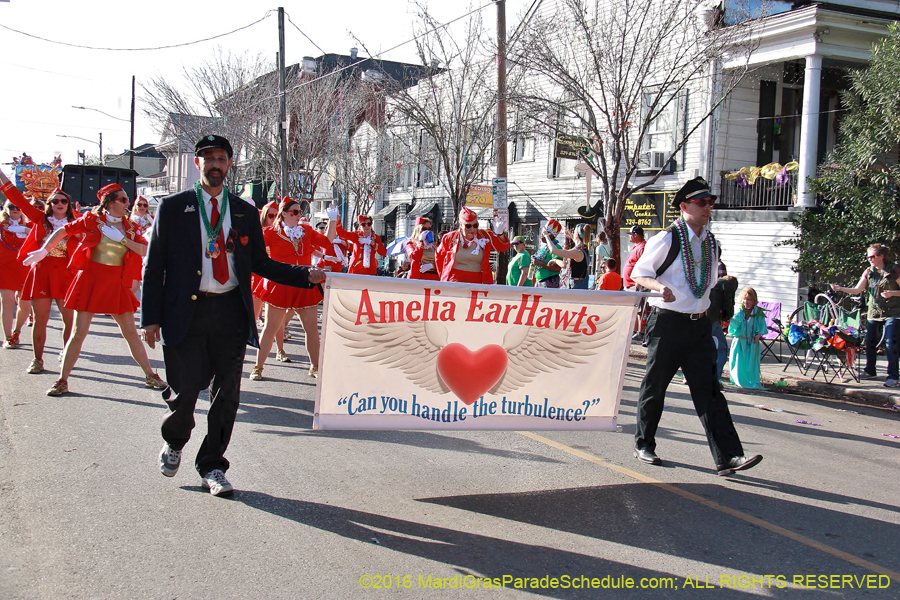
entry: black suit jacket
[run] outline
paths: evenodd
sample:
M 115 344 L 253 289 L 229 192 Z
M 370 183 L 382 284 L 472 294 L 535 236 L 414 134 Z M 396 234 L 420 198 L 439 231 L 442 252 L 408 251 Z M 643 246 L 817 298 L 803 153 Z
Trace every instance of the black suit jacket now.
M 200 210 L 194 189 L 190 189 L 164 198 L 159 205 L 152 230 L 144 273 L 141 312 L 141 326 L 160 325 L 164 344 L 174 346 L 184 340 L 191 322 L 201 279 L 202 243 L 200 226 Z M 258 336 L 253 309 L 251 282 L 251 272 L 278 283 L 298 287 L 313 287 L 308 281 L 308 267 L 287 265 L 268 258 L 257 209 L 242 199 L 229 194 L 229 208 L 231 223 L 229 246 L 233 245 L 234 266 L 249 323 L 249 344 L 258 348 Z

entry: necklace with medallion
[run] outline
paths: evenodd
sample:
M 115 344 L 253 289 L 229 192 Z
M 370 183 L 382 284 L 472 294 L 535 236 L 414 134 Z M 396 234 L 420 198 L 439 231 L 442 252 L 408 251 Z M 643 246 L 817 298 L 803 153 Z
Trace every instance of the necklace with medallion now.
M 201 183 L 197 181 L 194 186 L 203 225 L 208 237 L 207 246 L 205 250 L 206 256 L 211 259 L 217 258 L 221 252 L 218 242 L 218 236 L 223 226 L 228 207 L 228 194 L 227 190 L 223 185 L 220 203 L 222 208 L 218 222 L 214 229 L 211 225 L 208 218 L 206 212 L 201 191 Z

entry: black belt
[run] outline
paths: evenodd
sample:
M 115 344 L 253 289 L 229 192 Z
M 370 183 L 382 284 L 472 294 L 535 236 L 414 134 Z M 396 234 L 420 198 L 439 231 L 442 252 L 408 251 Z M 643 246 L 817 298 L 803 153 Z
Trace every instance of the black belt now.
M 220 298 L 232 295 L 240 292 L 239 286 L 225 292 L 221 293 L 217 293 L 205 291 L 198 291 L 198 296 L 202 297 L 211 298 Z
M 655 309 L 658 313 L 663 314 L 670 316 L 678 317 L 687 319 L 695 321 L 707 316 L 707 310 L 700 313 L 685 313 L 657 307 Z

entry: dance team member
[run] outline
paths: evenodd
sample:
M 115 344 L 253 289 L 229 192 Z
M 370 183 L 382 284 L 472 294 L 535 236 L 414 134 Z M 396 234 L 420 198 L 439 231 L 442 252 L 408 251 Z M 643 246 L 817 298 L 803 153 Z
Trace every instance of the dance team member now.
M 0 190 L 8 197 L 0 213 L 0 313 L 5 339 L 4 348 L 16 348 L 19 344 L 19 338 L 21 326 L 31 307 L 19 306 L 19 315 L 15 315 L 18 302 L 28 271 L 18 256 L 19 250 L 26 240 L 33 224 L 26 221 L 20 207 L 14 203 L 10 197 L 16 188 L 4 175 Z M 14 317 L 16 322 L 15 329 L 13 325 Z M 20 201 L 23 206 L 28 203 Z
M 343 229 L 339 219 L 335 216 L 337 220 L 337 235 L 351 246 L 352 254 L 349 262 L 348 273 L 354 274 L 377 275 L 378 262 L 374 255 L 386 256 L 386 249 L 380 237 L 372 231 L 373 219 L 370 215 L 359 215 L 358 220 L 359 226 L 356 232 L 349 232 Z
M 426 217 L 416 217 L 416 224 L 411 236 L 405 243 L 406 254 L 410 261 L 410 266 L 407 278 L 411 279 L 440 280 L 440 276 L 437 270 L 435 253 L 437 245 L 434 240 L 433 227 L 431 220 Z
M 34 358 L 26 372 L 34 375 L 43 371 L 43 354 L 52 301 L 55 301 L 63 322 L 63 347 L 72 333 L 74 312 L 64 306 L 64 300 L 75 274 L 68 268 L 69 259 L 74 253 L 79 241 L 77 236 L 67 236 L 49 250 L 48 258 L 29 267 L 22 293 L 22 300 L 30 301 L 35 318 L 32 334 L 32 342 Z M 39 249 L 48 236 L 76 219 L 71 197 L 58 188 L 52 191 L 43 212 L 29 204 L 20 191 L 13 187 L 7 194 L 13 197 L 34 224 L 27 239 L 20 249 L 19 258 L 24 261 L 30 253 Z M 0 183 L 8 181 L 5 175 L 0 172 Z
M 136 225 L 136 232 L 143 237 L 146 237 L 153 223 L 153 217 L 149 213 L 149 202 L 144 196 L 138 196 L 128 218 Z
M 75 327 L 64 349 L 62 368 L 59 379 L 46 393 L 52 397 L 68 393 L 68 377 L 75 365 L 95 314 L 110 314 L 116 322 L 131 351 L 132 356 L 145 373 L 145 386 L 154 389 L 166 389 L 166 384 L 151 368 L 147 354 L 134 323 L 134 312 L 140 304 L 131 291 L 133 281 L 139 276 L 147 246 L 146 240 L 136 232 L 136 226 L 127 218 L 129 200 L 126 192 L 117 184 L 109 184 L 97 192 L 100 205 L 49 235 L 40 249 L 30 253 L 24 263 L 31 265 L 43 260 L 65 236 L 81 235 L 82 239 L 70 258 L 69 267 L 76 273 L 65 298 L 64 307 L 75 311 Z
M 305 332 L 306 346 L 311 365 L 308 374 L 313 377 L 318 376 L 319 348 L 319 335 L 317 313 L 317 306 L 323 299 L 322 287 L 300 288 L 279 284 L 264 278 L 260 297 L 266 304 L 265 326 L 262 333 L 256 363 L 250 375 L 250 380 L 261 380 L 264 363 L 269 353 L 278 328 L 284 323 L 286 314 L 297 313 Z M 299 202 L 290 198 L 284 198 L 280 205 L 274 224 L 263 230 L 267 253 L 273 260 L 290 265 L 311 266 L 313 252 L 331 249 L 331 243 L 326 235 L 320 234 L 307 223 L 300 223 L 301 208 Z
M 489 251 L 505 252 L 511 247 L 506 231 L 506 217 L 494 219 L 493 230 L 479 230 L 477 215 L 464 205 L 459 214 L 459 228 L 444 235 L 436 252 L 436 259 L 441 281 L 486 284 L 493 284 L 493 275 L 489 259 Z

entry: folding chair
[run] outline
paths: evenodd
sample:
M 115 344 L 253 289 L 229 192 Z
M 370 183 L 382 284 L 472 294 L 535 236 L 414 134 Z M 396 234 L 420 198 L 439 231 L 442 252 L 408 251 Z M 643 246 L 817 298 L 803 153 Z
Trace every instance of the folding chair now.
M 826 382 L 830 383 L 839 377 L 843 380 L 852 379 L 859 383 L 859 350 L 863 341 L 860 335 L 860 313 L 859 309 L 849 312 L 839 307 L 835 316 L 834 323 L 827 331 L 828 344 L 821 348 L 817 356 L 816 370 L 813 375 L 813 380 L 820 371 Z
M 772 356 L 777 362 L 782 363 L 781 354 L 783 350 L 783 344 L 786 339 L 783 328 L 781 318 L 781 303 L 758 302 L 758 306 L 764 311 L 766 320 L 767 332 L 760 340 L 761 346 L 761 350 L 760 361 L 768 355 Z M 777 354 L 774 349 L 776 343 L 779 345 Z
M 788 330 L 785 332 L 786 340 L 790 355 L 783 369 L 785 373 L 792 363 L 797 366 L 802 375 L 806 376 L 809 370 L 816 364 L 817 354 L 813 348 L 813 340 L 810 329 L 810 322 L 816 322 L 827 323 L 830 311 L 828 305 L 818 305 L 807 301 L 803 306 L 795 310 L 790 317 Z M 808 356 L 811 351 L 813 356 Z

